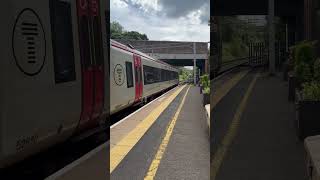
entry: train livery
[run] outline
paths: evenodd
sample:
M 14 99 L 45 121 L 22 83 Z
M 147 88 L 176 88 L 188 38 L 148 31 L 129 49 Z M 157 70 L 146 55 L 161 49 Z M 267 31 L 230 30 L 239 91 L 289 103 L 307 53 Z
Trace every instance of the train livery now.
M 155 94 L 178 84 L 179 83 L 178 76 L 178 70 L 175 68 L 161 61 L 153 59 L 153 58 L 130 47 L 122 44 L 111 39 L 110 60 L 110 94 L 111 92 L 110 101 L 110 113 L 112 114 L 136 103 L 144 102 L 149 97 Z
M 0 18 L 2 25 L 0 31 L 1 40 L 0 83 L 0 168 L 4 168 L 29 156 L 65 140 L 76 134 L 81 134 L 85 131 L 92 130 L 106 123 L 106 119 L 109 109 L 109 96 L 108 92 L 109 84 L 104 82 L 109 78 L 108 47 L 109 42 L 106 31 L 107 0 L 30 0 L 26 1 L 16 0 L 1 1 L 0 10 L 2 14 Z
M 106 0 L 12 0 L 1 2 L 0 10 L 6 15 L 0 16 L 2 26 L 0 30 L 1 41 L 0 82 L 0 169 L 4 168 L 9 166 L 58 143 L 64 142 L 71 137 L 98 129 L 102 127 L 108 128 L 107 115 L 117 112 L 127 107 L 144 101 L 149 97 L 168 88 L 178 84 L 178 70 L 167 64 L 152 58 L 147 55 L 112 40 L 107 37 L 106 21 L 108 13 Z
M 9 166 L 58 143 L 64 142 L 71 137 L 103 128 L 108 128 L 107 115 L 117 112 L 127 107 L 144 101 L 149 97 L 168 88 L 178 84 L 178 70 L 167 64 L 152 58 L 147 55 L 112 40 L 107 37 L 106 21 L 108 12 L 106 0 L 12 0 L 1 2 L 0 10 L 6 15 L 0 16 L 2 26 L 0 30 L 1 34 L 0 89 L 0 168 L 4 168 Z

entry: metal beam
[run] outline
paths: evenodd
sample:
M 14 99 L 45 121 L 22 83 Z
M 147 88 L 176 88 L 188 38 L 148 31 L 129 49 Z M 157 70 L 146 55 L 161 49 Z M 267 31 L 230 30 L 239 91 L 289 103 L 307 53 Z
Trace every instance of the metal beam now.
M 194 74 L 194 83 L 196 86 L 196 66 L 197 68 L 196 63 L 196 56 L 195 58 L 196 52 L 196 44 L 194 41 L 193 46 L 194 60 L 194 68 L 193 66 Z

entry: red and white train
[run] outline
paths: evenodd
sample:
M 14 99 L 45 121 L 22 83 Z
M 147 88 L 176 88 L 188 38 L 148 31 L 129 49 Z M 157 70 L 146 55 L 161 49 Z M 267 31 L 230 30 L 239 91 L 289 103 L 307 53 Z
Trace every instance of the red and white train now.
M 110 45 L 111 45 L 110 54 L 110 70 L 111 74 L 110 83 L 110 113 L 112 114 L 136 103 L 143 102 L 149 97 L 153 95 L 178 84 L 179 83 L 178 76 L 178 70 L 175 68 L 161 61 L 155 59 L 147 55 L 113 40 L 111 40 Z
M 87 132 L 102 126 L 107 126 L 107 115 L 114 113 L 129 106 L 142 101 L 156 93 L 174 85 L 178 84 L 178 74 L 176 69 L 131 48 L 111 40 L 109 48 L 109 39 L 106 32 L 107 1 L 103 0 L 13 0 L 1 2 L 0 11 L 6 16 L 0 16 L 1 27 L 0 32 L 1 39 L 0 84 L 0 168 L 6 167 L 42 150 L 61 142 L 73 136 Z M 110 48 L 110 63 L 107 59 Z
M 106 17 L 108 13 L 106 0 L 7 0 L 1 2 L 0 10 L 2 14 L 0 18 L 1 25 L 0 32 L 1 40 L 0 45 L 1 49 L 0 74 L 0 169 L 65 140 L 76 134 L 81 134 L 107 123 L 106 120 L 109 109 L 109 102 L 108 84 L 109 74 L 108 53 L 108 39 L 106 31 Z

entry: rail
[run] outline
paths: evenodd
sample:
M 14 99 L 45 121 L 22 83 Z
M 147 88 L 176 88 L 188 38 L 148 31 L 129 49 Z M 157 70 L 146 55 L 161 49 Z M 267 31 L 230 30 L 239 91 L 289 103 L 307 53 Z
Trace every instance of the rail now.
M 248 65 L 249 61 L 249 57 L 244 57 L 246 58 L 241 58 L 228 61 L 222 62 L 221 67 L 218 73 L 217 72 L 217 76 L 218 76 L 224 73 L 225 72 L 230 70 L 236 67 L 244 65 Z

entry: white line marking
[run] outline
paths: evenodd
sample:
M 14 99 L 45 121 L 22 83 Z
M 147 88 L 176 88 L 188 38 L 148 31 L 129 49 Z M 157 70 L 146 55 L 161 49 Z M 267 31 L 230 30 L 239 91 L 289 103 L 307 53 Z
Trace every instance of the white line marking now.
M 137 110 L 125 117 L 121 120 L 111 126 L 110 129 L 112 129 L 123 122 L 124 121 L 135 114 L 147 107 L 147 106 L 157 100 L 158 100 L 166 95 L 170 92 L 178 88 L 180 86 L 176 86 L 176 87 L 163 94 L 157 98 L 153 100 Z
M 160 97 L 162 98 L 158 99 L 159 103 L 160 102 L 166 97 Z

